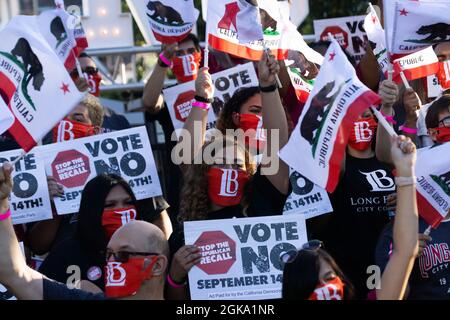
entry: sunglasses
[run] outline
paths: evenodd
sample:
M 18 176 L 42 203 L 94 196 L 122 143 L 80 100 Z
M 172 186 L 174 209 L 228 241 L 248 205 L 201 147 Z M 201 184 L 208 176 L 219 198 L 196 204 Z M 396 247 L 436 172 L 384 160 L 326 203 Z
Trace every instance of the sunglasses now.
M 89 67 L 87 67 L 83 69 L 82 68 L 82 72 L 87 74 L 90 75 L 94 75 L 98 73 L 98 68 L 87 66 Z M 79 70 L 75 69 L 71 71 L 70 75 L 73 77 L 79 76 L 78 71 Z
M 303 250 L 307 250 L 316 251 L 321 248 L 323 248 L 323 242 L 319 240 L 311 240 L 304 244 L 300 250 L 297 249 L 293 249 L 283 253 L 280 256 L 280 261 L 285 264 L 293 262 L 296 258 L 298 254 L 299 251 Z
M 446 128 L 450 128 L 450 116 L 448 117 L 447 117 L 443 119 L 440 121 L 439 122 L 439 126 L 446 127 Z
M 124 263 L 128 262 L 131 256 L 156 256 L 160 255 L 159 253 L 145 252 L 134 252 L 121 251 L 117 252 L 107 252 L 106 255 L 106 261 L 108 261 L 113 257 L 114 257 L 114 261 Z

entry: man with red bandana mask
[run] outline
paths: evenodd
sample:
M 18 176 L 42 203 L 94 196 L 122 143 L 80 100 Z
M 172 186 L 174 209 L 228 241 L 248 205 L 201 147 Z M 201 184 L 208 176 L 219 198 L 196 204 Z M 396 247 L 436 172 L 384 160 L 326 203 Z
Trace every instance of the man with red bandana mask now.
M 349 137 L 346 155 L 342 165 L 340 181 L 335 191 L 329 196 L 334 210 L 332 214 L 309 219 L 308 228 L 314 238 L 323 240 L 329 252 L 336 260 L 355 287 L 356 298 L 365 299 L 368 292 L 366 284 L 367 279 L 366 268 L 375 263 L 374 254 L 379 234 L 390 220 L 391 202 L 395 200 L 395 185 L 392 173 L 392 168 L 378 161 L 373 147 L 378 125 L 371 111 L 367 109 L 354 123 Z
M 167 265 L 167 258 L 169 254 L 168 245 L 164 235 L 157 227 L 142 221 L 133 221 L 118 229 L 114 234 L 108 244 L 105 256 L 107 260 L 104 276 L 106 285 L 105 294 L 95 294 L 75 289 L 70 289 L 67 285 L 53 281 L 27 266 L 21 252 L 11 224 L 11 219 L 3 213 L 9 213 L 9 203 L 8 198 L 12 188 L 11 174 L 12 166 L 8 162 L 0 168 L 0 205 L 1 209 L 0 224 L 0 282 L 6 285 L 18 299 L 29 300 L 102 300 L 106 298 L 147 300 L 162 300 L 164 296 L 164 288 Z

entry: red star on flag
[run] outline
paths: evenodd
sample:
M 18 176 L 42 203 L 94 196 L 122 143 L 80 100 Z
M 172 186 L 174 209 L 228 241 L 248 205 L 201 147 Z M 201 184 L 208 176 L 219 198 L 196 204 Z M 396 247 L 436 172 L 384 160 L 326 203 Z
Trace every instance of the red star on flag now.
M 400 9 L 400 16 L 407 16 L 408 12 L 409 13 L 406 9 L 402 9 L 401 11 Z
M 62 87 L 61 85 L 60 89 L 63 90 L 64 96 L 65 94 L 70 92 L 69 88 L 69 84 L 62 83 Z
M 330 53 L 329 57 L 329 61 L 333 61 L 336 55 L 336 54 L 337 53 L 334 52 Z
M 372 18 L 373 24 L 376 24 L 377 17 L 374 15 L 372 15 Z

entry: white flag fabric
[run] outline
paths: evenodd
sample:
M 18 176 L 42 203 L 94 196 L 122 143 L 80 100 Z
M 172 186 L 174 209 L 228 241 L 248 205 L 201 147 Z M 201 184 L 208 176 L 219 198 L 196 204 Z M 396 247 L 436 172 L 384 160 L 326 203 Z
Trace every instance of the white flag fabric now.
M 186 0 L 182 1 L 178 0 L 160 0 L 156 1 L 150 0 L 147 2 L 146 13 L 151 28 L 156 39 L 163 43 L 172 43 L 181 41 L 188 35 L 190 34 L 197 21 L 199 15 L 199 11 L 194 6 L 193 0 Z
M 260 20 L 255 19 L 255 14 L 254 9 L 250 8 L 247 0 L 225 0 L 221 1 L 208 1 L 208 10 L 207 27 L 208 43 L 211 48 L 250 60 L 259 60 L 263 52 L 264 47 L 269 48 L 279 61 L 287 58 L 290 51 L 300 51 L 308 61 L 318 64 L 322 63 L 323 57 L 308 46 L 301 35 L 282 12 L 276 0 L 258 0 Z M 260 31 L 260 26 L 262 26 L 264 40 L 256 39 L 248 43 L 239 38 L 242 33 L 245 40 L 261 37 L 254 35 Z M 242 8 L 248 8 L 252 9 L 245 12 L 241 13 Z M 243 31 L 238 29 L 244 25 Z M 255 29 L 250 31 L 251 27 Z
M 417 181 L 416 187 L 417 191 L 417 200 L 419 213 L 424 220 L 429 224 L 436 227 L 447 215 L 450 211 L 450 164 L 449 160 L 450 148 L 450 143 L 447 142 L 439 146 L 428 148 L 419 149 L 418 152 L 415 170 Z
M 392 44 L 391 53 L 398 55 L 411 53 L 434 44 L 447 41 L 450 36 L 449 30 L 450 26 L 450 16 L 448 13 L 450 6 L 450 1 L 397 1 L 394 16 L 394 26 L 392 36 Z
M 10 128 L 14 121 L 14 116 L 9 109 L 5 102 L 2 98 L 2 87 L 0 84 L 0 134 L 2 134 Z M 0 70 L 0 79 L 2 78 Z M 0 60 L 1 62 L 1 58 L 0 56 Z M 1 66 L 0 69 L 1 70 Z
M 54 50 L 39 31 L 38 21 L 36 16 L 15 16 L 0 33 L 0 88 L 1 95 L 5 104 L 7 104 L 15 118 L 14 125 L 8 130 L 23 149 L 27 152 L 52 129 L 62 118 L 68 114 L 84 95 L 79 92 Z
M 238 38 L 240 43 L 248 43 L 254 41 L 263 40 L 264 36 L 263 31 L 263 27 L 261 23 L 261 19 L 260 10 L 258 4 L 256 0 L 251 0 L 247 1 L 239 1 L 238 4 L 240 10 L 237 14 L 236 25 L 238 34 Z
M 427 48 L 395 60 L 393 66 L 394 64 L 394 73 L 393 80 L 398 83 L 402 83 L 400 73 L 402 69 L 406 77 L 410 81 L 426 77 L 431 75 L 435 75 L 439 70 L 439 60 L 431 46 Z
M 380 101 L 380 97 L 365 86 L 358 78 L 354 69 L 346 57 L 337 41 L 333 38 L 318 76 L 298 123 L 287 144 L 280 152 L 281 159 L 298 172 L 313 182 L 329 192 L 333 192 L 337 185 L 339 179 L 340 167 L 351 130 L 355 121 L 362 112 L 373 105 L 377 105 Z
M 389 58 L 386 45 L 386 40 L 385 33 L 383 29 L 380 21 L 376 12 L 372 6 L 369 8 L 371 9 L 370 13 L 366 17 L 364 23 L 364 28 L 366 32 L 368 38 L 371 43 L 373 52 L 381 69 L 386 76 L 389 68 Z

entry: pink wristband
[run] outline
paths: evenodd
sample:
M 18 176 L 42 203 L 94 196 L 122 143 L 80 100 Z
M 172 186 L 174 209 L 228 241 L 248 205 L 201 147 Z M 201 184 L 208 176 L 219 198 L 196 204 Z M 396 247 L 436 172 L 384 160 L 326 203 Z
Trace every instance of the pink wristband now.
M 172 67 L 172 63 L 169 59 L 165 57 L 163 53 L 162 52 L 159 56 L 160 60 L 169 67 L 171 68 Z
M 396 120 L 395 122 L 393 114 L 392 116 L 384 114 L 383 112 L 380 113 L 384 116 L 387 121 L 388 122 L 392 124 L 396 124 Z
M 208 111 L 211 105 L 207 103 L 196 101 L 195 100 L 192 104 L 192 107 L 195 107 L 203 109 Z
M 412 134 L 417 134 L 418 130 L 414 128 L 409 128 L 404 126 L 400 126 L 399 129 L 405 133 Z
M 185 287 L 186 283 L 182 284 L 178 284 L 173 281 L 173 280 L 170 276 L 170 274 L 167 274 L 167 278 L 166 276 L 168 282 L 171 287 L 176 288 L 181 288 Z
M 7 219 L 11 216 L 11 212 L 9 208 L 6 212 L 7 213 L 1 214 L 0 215 L 0 221 L 3 221 Z

